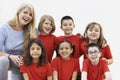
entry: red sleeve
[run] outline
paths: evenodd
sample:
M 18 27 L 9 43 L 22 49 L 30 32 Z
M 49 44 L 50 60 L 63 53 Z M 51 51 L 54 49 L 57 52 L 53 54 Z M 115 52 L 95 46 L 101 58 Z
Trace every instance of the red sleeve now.
M 48 63 L 47 66 L 48 70 L 47 68 L 48 72 L 47 70 L 47 76 L 52 76 L 52 68 L 50 63 Z
M 89 65 L 89 60 L 88 59 L 84 59 L 83 64 L 82 71 L 86 71 L 87 73 Z
M 26 73 L 27 71 L 27 66 L 24 64 L 20 66 L 20 72 L 22 73 Z
M 54 58 L 52 62 L 52 68 L 53 72 L 55 70 L 57 70 L 57 63 L 58 63 L 56 58 Z
M 109 46 L 108 44 L 105 48 L 105 58 L 109 59 L 112 58 L 112 54 Z
M 75 59 L 76 61 L 76 63 L 74 71 L 80 72 L 78 71 L 80 71 L 79 59 Z
M 108 71 L 109 71 L 108 65 L 107 61 L 103 60 L 101 60 L 103 65 L 103 71 L 104 73 Z

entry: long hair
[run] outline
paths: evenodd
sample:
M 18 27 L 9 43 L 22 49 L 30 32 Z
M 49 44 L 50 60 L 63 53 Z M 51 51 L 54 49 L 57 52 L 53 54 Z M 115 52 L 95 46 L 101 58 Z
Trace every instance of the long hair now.
M 24 31 L 24 39 L 23 43 L 24 49 L 27 45 L 29 40 L 30 39 L 35 37 L 35 14 L 33 6 L 29 4 L 25 4 L 21 5 L 17 12 L 15 16 L 12 20 L 9 21 L 9 23 L 13 28 L 13 26 L 18 27 L 20 26 L 16 26 L 19 24 L 19 18 L 18 17 L 20 12 L 27 7 L 31 9 L 32 17 L 32 18 L 31 22 L 24 26 L 23 33 Z
M 91 22 L 93 23 L 89 23 L 86 28 L 84 33 L 84 37 L 86 41 L 89 41 L 88 36 L 87 38 L 86 34 L 88 30 L 89 29 L 95 27 L 95 25 L 98 25 L 100 29 L 100 36 L 97 42 L 97 43 L 100 47 L 104 47 L 104 46 L 107 42 L 105 38 L 104 37 L 102 28 L 100 24 L 95 22 Z
M 43 24 L 47 18 L 49 21 L 50 19 L 51 23 L 52 29 L 50 33 L 56 32 L 55 31 L 56 27 L 55 26 L 55 22 L 52 16 L 48 15 L 43 15 L 40 20 L 40 21 L 38 25 L 38 30 L 41 32 L 43 32 Z
M 30 39 L 30 40 L 26 49 L 26 52 L 24 60 L 26 65 L 29 66 L 32 62 L 33 59 L 32 58 L 30 54 L 30 49 L 33 43 L 35 43 L 41 47 L 42 51 L 41 52 L 41 56 L 39 58 L 38 66 L 42 66 L 42 65 L 46 64 L 46 59 L 47 61 L 46 55 L 46 51 L 43 44 L 40 40 L 36 39 Z

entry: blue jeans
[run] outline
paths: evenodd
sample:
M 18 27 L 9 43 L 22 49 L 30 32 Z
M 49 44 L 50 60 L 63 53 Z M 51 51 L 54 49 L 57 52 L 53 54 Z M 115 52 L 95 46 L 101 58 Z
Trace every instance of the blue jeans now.
M 12 71 L 11 72 L 11 80 L 24 80 L 21 74 L 20 73 L 20 68 L 14 65 L 15 64 L 11 62 L 8 58 L 4 56 L 0 56 L 0 80 L 9 80 L 8 77 L 8 70 Z

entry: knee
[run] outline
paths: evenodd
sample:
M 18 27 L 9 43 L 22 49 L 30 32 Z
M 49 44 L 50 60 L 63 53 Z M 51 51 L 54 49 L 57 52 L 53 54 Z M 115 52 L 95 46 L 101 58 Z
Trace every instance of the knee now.
M 0 66 L 3 66 L 4 67 L 9 65 L 9 59 L 8 58 L 4 56 L 0 56 Z

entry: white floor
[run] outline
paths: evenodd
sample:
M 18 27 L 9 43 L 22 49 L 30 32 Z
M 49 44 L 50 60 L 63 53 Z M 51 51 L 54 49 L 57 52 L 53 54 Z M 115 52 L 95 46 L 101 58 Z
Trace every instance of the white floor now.
M 11 74 L 10 70 L 8 73 L 8 80 L 11 80 L 10 74 Z

